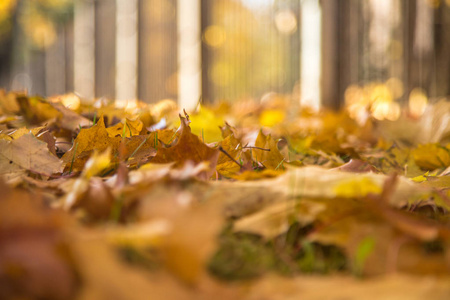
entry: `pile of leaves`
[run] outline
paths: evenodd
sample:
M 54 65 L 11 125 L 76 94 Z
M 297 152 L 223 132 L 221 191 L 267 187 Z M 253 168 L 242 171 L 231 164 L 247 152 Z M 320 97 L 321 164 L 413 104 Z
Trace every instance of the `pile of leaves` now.
M 362 124 L 351 119 L 346 112 L 313 112 L 302 108 L 288 97 L 274 95 L 261 102 L 249 101 L 198 107 L 196 111 L 187 113 L 168 100 L 156 104 L 134 103 L 119 108 L 111 101 L 100 99 L 88 105 L 75 95 L 44 98 L 0 91 L 0 299 L 236 299 L 378 299 L 388 297 L 399 299 L 447 299 L 450 294 L 449 278 L 450 262 L 450 103 L 440 102 L 430 105 L 420 119 L 409 116 L 406 111 L 398 121 L 376 121 L 368 115 Z

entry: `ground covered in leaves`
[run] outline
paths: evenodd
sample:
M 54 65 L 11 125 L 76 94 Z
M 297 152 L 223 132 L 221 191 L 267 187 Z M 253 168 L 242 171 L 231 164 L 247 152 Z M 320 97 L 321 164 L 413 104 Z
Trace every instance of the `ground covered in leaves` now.
M 0 92 L 0 299 L 334 299 L 448 299 L 450 295 L 450 214 L 450 103 L 440 102 L 428 106 L 422 117 L 410 116 L 406 110 L 398 121 L 376 121 L 367 114 L 355 121 L 344 111 L 315 113 L 301 108 L 287 97 L 273 95 L 261 102 L 250 101 L 199 107 L 195 112 L 184 112 L 168 99 L 156 104 L 132 103 L 119 108 L 103 98 L 85 106 L 76 95 L 68 95 L 45 99 L 24 94 Z

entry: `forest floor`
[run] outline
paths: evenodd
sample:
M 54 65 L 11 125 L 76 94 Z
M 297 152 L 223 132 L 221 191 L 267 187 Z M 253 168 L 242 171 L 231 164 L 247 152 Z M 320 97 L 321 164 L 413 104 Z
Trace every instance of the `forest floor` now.
M 428 105 L 419 115 L 404 110 L 397 120 L 377 120 L 370 115 L 370 106 L 353 119 L 347 110 L 315 112 L 302 108 L 288 97 L 274 95 L 262 102 L 242 101 L 231 104 L 201 105 L 193 112 L 182 111 L 170 99 L 154 104 L 132 103 L 120 108 L 104 98 L 86 106 L 75 94 L 44 99 L 0 90 L 0 299 L 248 299 L 449 299 L 450 295 L 450 103 L 440 102 Z

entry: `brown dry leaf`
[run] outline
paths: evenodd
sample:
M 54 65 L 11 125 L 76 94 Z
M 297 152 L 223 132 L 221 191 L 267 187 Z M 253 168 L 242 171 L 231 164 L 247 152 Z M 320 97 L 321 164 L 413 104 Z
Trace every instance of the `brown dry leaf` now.
M 33 135 L 29 133 L 15 140 L 11 141 L 0 140 L 0 175 L 1 175 L 8 180 L 22 175 L 27 170 L 37 174 L 48 176 L 61 171 L 62 164 L 58 158 L 50 153 L 46 143 L 39 140 Z
M 272 138 L 270 134 L 266 136 L 262 131 L 260 131 L 257 138 L 255 142 L 255 146 L 261 149 L 252 148 L 252 156 L 254 160 L 258 163 L 262 163 L 266 168 L 276 170 L 283 170 L 284 166 L 282 165 L 285 160 L 283 156 L 279 151 L 277 147 L 277 142 Z
M 232 127 L 231 125 L 226 122 L 225 121 L 225 125 L 220 128 L 222 135 L 222 136 L 225 140 L 228 136 L 232 135 L 236 136 L 236 128 Z
M 124 146 L 125 144 L 124 158 L 126 158 L 128 166 L 138 166 L 143 163 L 147 163 L 150 159 L 156 155 L 157 148 L 162 147 L 162 143 L 168 142 L 176 135 L 174 130 L 165 129 L 151 132 L 145 136 L 141 135 L 133 136 L 124 140 L 125 141 Z
M 57 156 L 56 151 L 56 139 L 50 132 L 46 131 L 35 136 L 38 138 L 38 139 L 46 143 L 47 145 L 48 150 L 56 157 Z
M 73 146 L 69 151 L 67 151 L 61 159 L 65 164 L 65 168 L 70 169 L 76 172 L 83 170 L 85 164 L 94 149 L 103 152 L 110 147 L 113 149 L 118 149 L 122 139 L 120 138 L 111 138 L 107 133 L 103 117 L 101 117 L 95 125 L 88 129 L 82 129 L 74 141 Z
M 21 112 L 27 121 L 31 124 L 40 124 L 51 119 L 56 120 L 62 117 L 62 113 L 55 109 L 52 104 L 45 99 L 40 97 L 34 97 L 20 96 L 16 98 L 20 108 Z
M 341 166 L 334 169 L 335 170 L 343 171 L 347 172 L 362 173 L 371 172 L 378 173 L 378 170 L 372 165 L 368 163 L 358 159 L 351 159 L 349 162 Z
M 151 162 L 154 163 L 164 163 L 175 162 L 175 166 L 183 166 L 187 161 L 191 161 L 196 164 L 206 161 L 210 163 L 210 169 L 214 171 L 219 153 L 218 149 L 213 149 L 209 147 L 199 139 L 196 135 L 192 134 L 189 125 L 187 125 L 186 119 L 180 116 L 181 121 L 180 134 L 177 140 L 166 148 L 165 146 L 158 147 L 156 155 Z
M 143 128 L 143 124 L 141 120 L 137 118 L 133 120 L 126 118 L 125 120 L 125 124 L 121 123 L 119 123 L 113 126 L 106 129 L 108 133 L 109 137 L 124 137 L 122 136 L 129 137 L 139 135 Z
M 179 184 L 161 183 L 142 195 L 139 202 L 138 213 L 139 219 L 146 222 L 153 220 L 161 221 L 165 222 L 170 229 L 160 243 L 165 263 L 168 269 L 185 282 L 194 285 L 199 284 L 200 280 L 206 275 L 206 263 L 216 244 L 216 239 L 223 222 L 222 210 L 224 198 L 216 198 L 215 201 L 205 201 L 199 202 L 196 196 L 195 191 L 183 190 Z
M 61 129 L 62 128 L 74 132 L 78 131 L 80 127 L 86 127 L 92 125 L 92 121 L 80 115 L 63 105 L 59 103 L 50 103 L 53 108 L 57 110 L 60 114 L 58 116 L 57 123 Z
M 115 199 L 109 187 L 99 178 L 92 178 L 89 182 L 89 184 L 86 191 L 78 202 L 73 208 L 81 208 L 92 218 L 96 221 L 101 220 L 106 220 L 110 217 L 112 208 L 114 204 Z
M 312 201 L 305 199 L 289 199 L 289 200 L 277 203 L 264 208 L 253 214 L 242 218 L 236 221 L 233 226 L 235 231 L 251 232 L 262 236 L 267 239 L 270 239 L 287 231 L 289 227 L 294 221 L 298 222 L 302 227 L 312 223 L 316 219 L 317 215 L 325 209 L 325 205 L 322 203 Z
M 124 126 L 120 125 L 121 133 L 111 136 L 111 132 L 117 131 L 115 127 L 105 128 L 104 117 L 101 117 L 95 125 L 87 129 L 82 129 L 75 140 L 71 149 L 64 154 L 62 160 L 65 164 L 65 171 L 71 169 L 77 173 L 83 169 L 86 162 L 92 154 L 94 149 L 102 152 L 109 148 L 112 149 L 113 162 L 118 162 L 121 160 L 127 160 L 128 164 L 134 165 L 147 161 L 156 154 L 155 148 L 159 147 L 159 141 L 167 141 L 174 137 L 174 132 L 171 130 L 164 130 L 152 132 L 148 136 L 136 135 L 127 138 L 122 136 Z

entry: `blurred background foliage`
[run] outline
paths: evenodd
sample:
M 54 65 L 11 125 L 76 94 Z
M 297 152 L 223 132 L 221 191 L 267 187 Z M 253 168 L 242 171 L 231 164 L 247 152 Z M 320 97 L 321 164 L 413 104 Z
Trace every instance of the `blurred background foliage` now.
M 179 0 L 133 0 L 137 9 L 128 9 L 132 5 L 116 0 L 1 0 L 0 5 L 0 87 L 8 89 L 23 89 L 47 96 L 75 91 L 85 98 L 101 97 L 116 98 L 119 84 L 138 99 L 148 102 L 154 102 L 167 98 L 176 99 L 180 97 L 180 45 L 182 38 L 179 33 L 192 28 L 180 28 L 180 14 L 189 14 L 193 25 L 198 18 L 200 33 L 195 40 L 188 40 L 185 46 L 200 44 L 199 53 L 201 80 L 201 94 L 204 101 L 248 99 L 263 99 L 275 93 L 302 103 L 302 91 L 315 88 L 305 84 L 301 74 L 301 67 L 309 57 L 302 58 L 302 52 L 309 46 L 305 36 L 303 17 L 315 12 L 306 4 L 315 2 L 320 12 L 321 28 L 305 28 L 321 41 L 321 46 L 314 51 L 321 59 L 319 85 L 322 104 L 335 109 L 345 104 L 355 118 L 364 118 L 368 112 L 379 119 L 396 120 L 406 107 L 412 116 L 420 116 L 429 100 L 446 97 L 450 92 L 450 0 L 344 0 L 328 1 L 306 0 L 198 0 L 199 8 L 195 14 L 178 10 Z M 117 41 L 123 36 L 127 37 L 137 35 L 137 50 L 131 49 L 129 55 L 136 57 L 125 66 L 121 66 Z M 92 60 L 80 61 L 74 53 L 82 53 L 86 47 L 92 50 Z M 117 19 L 134 15 L 136 23 L 119 24 Z M 92 93 L 83 94 L 76 85 L 92 86 Z M 75 32 L 83 26 L 87 28 L 78 40 Z M 80 81 L 79 70 L 92 74 Z M 80 22 L 74 22 L 81 14 L 92 14 L 93 18 L 79 18 Z M 83 69 L 83 64 L 92 64 L 91 68 Z
M 73 0 L 3 0 L 0 5 L 0 38 L 2 41 L 8 38 L 11 38 L 11 34 L 20 30 L 26 35 L 29 45 L 41 48 L 47 47 L 54 43 L 57 35 L 56 31 L 58 26 L 64 26 L 64 23 L 70 19 L 73 12 Z
M 203 40 L 208 48 L 208 57 L 211 63 L 207 71 L 209 83 L 218 98 L 233 99 L 245 97 L 260 96 L 270 91 L 275 91 L 285 93 L 291 93 L 293 88 L 298 82 L 299 78 L 300 38 L 298 28 L 300 1 L 261 1 L 259 5 L 247 4 L 238 1 L 218 0 L 212 6 L 211 25 L 207 26 L 203 34 Z

